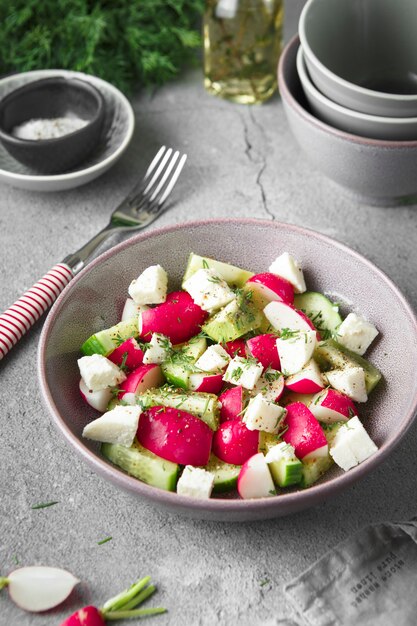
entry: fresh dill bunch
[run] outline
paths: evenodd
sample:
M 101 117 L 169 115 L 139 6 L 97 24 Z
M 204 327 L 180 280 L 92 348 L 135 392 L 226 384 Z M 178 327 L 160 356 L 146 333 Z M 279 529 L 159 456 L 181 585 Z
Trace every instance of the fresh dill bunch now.
M 195 50 L 201 47 L 199 21 L 204 5 L 204 0 L 41 0 L 0 0 L 0 74 L 52 68 L 67 69 L 93 74 L 115 85 L 129 94 L 143 86 L 161 84 L 178 74 L 182 67 L 195 56 Z

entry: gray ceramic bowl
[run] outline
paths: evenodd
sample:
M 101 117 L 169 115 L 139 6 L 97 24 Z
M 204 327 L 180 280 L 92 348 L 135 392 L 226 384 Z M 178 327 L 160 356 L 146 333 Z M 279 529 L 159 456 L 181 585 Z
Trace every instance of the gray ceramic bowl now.
M 300 42 L 297 35 L 287 45 L 281 56 L 278 71 L 278 82 L 285 112 L 291 129 L 299 144 L 313 164 L 327 176 L 366 203 L 381 205 L 393 205 L 413 201 L 411 197 L 417 194 L 417 141 L 392 141 L 367 138 L 345 132 L 321 121 L 312 113 L 303 91 L 296 67 L 296 58 Z
M 299 24 L 299 32 L 311 78 L 322 93 L 339 104 L 362 112 L 380 116 L 417 117 L 417 40 L 416 36 L 417 4 L 414 0 L 338 0 L 309 0 L 301 13 Z
M 311 109 L 319 119 L 339 129 L 364 137 L 388 140 L 410 140 L 417 139 L 417 117 L 381 117 L 358 112 L 343 106 L 334 102 L 321 93 L 314 85 L 309 75 L 306 65 L 302 46 L 300 46 L 297 55 L 297 71 L 306 97 Z
M 38 355 L 39 375 L 42 393 L 54 423 L 76 453 L 104 478 L 142 498 L 151 500 L 154 504 L 192 517 L 226 521 L 244 521 L 282 516 L 311 507 L 338 494 L 374 469 L 386 458 L 404 435 L 412 423 L 417 404 L 417 322 L 408 304 L 393 283 L 366 259 L 343 245 L 320 234 L 291 225 L 250 219 L 244 220 L 224 220 L 190 223 L 135 236 L 98 257 L 70 283 L 60 296 L 49 314 L 41 336 Z M 179 286 L 188 255 L 191 251 L 246 267 L 256 272 L 267 268 L 274 257 L 284 250 L 293 253 L 303 266 L 309 288 L 337 295 L 355 304 L 345 308 L 345 313 L 353 308 L 366 316 L 376 324 L 381 336 L 369 354 L 371 361 L 383 372 L 385 380 L 361 409 L 361 415 L 379 448 L 376 454 L 359 466 L 346 473 L 336 468 L 311 488 L 259 500 L 239 500 L 237 496 L 201 501 L 156 489 L 134 479 L 112 465 L 101 456 L 98 445 L 81 437 L 83 426 L 98 414 L 81 400 L 78 387 L 79 376 L 77 360 L 81 343 L 97 329 L 107 327 L 119 321 L 129 282 L 149 265 L 159 263 L 168 271 L 171 289 Z

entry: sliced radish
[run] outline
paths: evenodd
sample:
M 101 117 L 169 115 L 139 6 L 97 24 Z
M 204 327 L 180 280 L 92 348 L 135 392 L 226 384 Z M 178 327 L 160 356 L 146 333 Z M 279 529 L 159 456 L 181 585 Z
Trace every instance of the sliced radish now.
M 207 464 L 210 455 L 213 433 L 210 427 L 197 417 L 181 410 L 168 407 L 155 406 L 142 413 L 139 422 L 137 436 L 140 443 L 146 448 L 155 454 L 167 460 L 184 465 L 203 466 Z
M 317 459 L 323 458 L 327 458 L 329 454 L 329 447 L 327 443 L 321 447 L 314 450 L 303 457 L 303 461 L 313 461 Z
M 303 394 L 314 394 L 325 388 L 324 382 L 319 368 L 316 362 L 312 358 L 301 371 L 288 377 L 285 383 L 286 387 L 292 391 Z
M 269 272 L 265 272 L 249 278 L 246 284 L 267 302 L 276 301 L 282 301 L 288 304 L 293 304 L 294 298 L 294 289 L 290 282 L 286 279 Z
M 82 396 L 85 401 L 86 402 L 95 409 L 103 413 L 107 410 L 108 405 L 113 396 L 112 392 L 110 388 L 106 388 L 98 391 L 89 390 L 83 379 L 80 379 L 79 388 Z
M 41 566 L 32 566 L 18 569 L 14 571 L 7 577 L 8 583 L 8 589 L 12 600 L 21 608 L 27 611 L 34 612 L 40 612 L 48 610 L 62 603 L 69 595 L 79 580 L 66 570 L 51 567 Z
M 314 457 L 312 453 L 327 445 L 327 441 L 323 429 L 320 424 L 308 408 L 300 402 L 295 402 L 286 406 L 287 414 L 283 424 L 289 427 L 283 435 L 283 440 L 294 447 L 296 456 L 301 459 L 308 455 L 310 459 Z M 322 452 L 316 452 L 320 456 Z
M 126 321 L 135 318 L 137 318 L 140 312 L 148 309 L 149 307 L 146 305 L 139 305 L 135 303 L 133 299 L 129 298 L 126 301 L 122 312 L 121 321 Z
M 185 342 L 198 333 L 202 324 L 209 315 L 193 302 L 192 298 L 187 292 L 181 291 L 169 293 L 164 303 L 140 313 L 138 322 L 139 334 L 142 339 L 149 340 L 154 332 L 166 335 L 174 345 Z
M 118 346 L 107 358 L 118 366 L 124 365 L 127 369 L 134 369 L 143 363 L 143 359 L 144 353 L 135 338 L 129 338 Z
M 342 393 L 332 389 L 327 389 L 321 393 L 319 393 L 312 398 L 309 408 L 318 421 L 327 423 L 331 423 L 339 421 L 346 421 L 350 418 L 358 414 L 357 408 L 353 401 Z
M 284 375 L 289 376 L 300 372 L 312 358 L 317 343 L 316 332 L 312 330 L 306 331 L 291 331 L 287 334 L 282 336 L 276 340 L 277 348 L 281 363 L 281 368 Z
M 241 417 L 243 409 L 243 390 L 242 386 L 237 386 L 223 392 L 219 397 L 219 402 L 221 403 L 220 416 L 220 423 L 232 420 L 241 420 Z
M 147 365 L 141 365 L 130 373 L 125 380 L 119 387 L 120 391 L 118 395 L 119 399 L 123 398 L 126 393 L 133 393 L 137 395 L 143 393 L 147 390 L 160 386 L 164 381 L 164 379 L 160 365 L 156 364 L 151 364 Z
M 238 476 L 237 487 L 239 495 L 244 499 L 250 499 L 268 497 L 276 494 L 275 486 L 267 463 L 263 454 L 261 452 L 254 455 L 245 462 L 242 467 Z
M 216 394 L 220 393 L 223 386 L 223 373 L 213 375 L 202 373 L 196 373 L 190 375 L 189 382 L 189 389 L 198 392 L 204 392 Z
M 239 356 L 245 359 L 247 355 L 246 350 L 246 344 L 244 340 L 240 338 L 233 341 L 226 342 L 223 346 L 226 352 L 233 358 L 236 356 Z
M 278 402 L 280 399 L 283 393 L 285 385 L 285 380 L 283 375 L 278 371 L 268 367 L 256 384 L 251 394 L 252 395 L 262 394 L 265 399 L 271 402 Z
M 252 356 L 258 360 L 262 364 L 264 368 L 270 367 L 275 370 L 280 370 L 281 366 L 276 343 L 276 335 L 269 333 L 265 334 L 259 335 L 248 340 L 247 345 L 248 349 Z
M 90 605 L 82 608 L 77 611 L 65 620 L 60 626 L 104 626 L 106 623 L 104 619 L 100 610 L 95 607 Z
M 271 325 L 279 332 L 284 329 L 305 331 L 316 330 L 313 323 L 311 321 L 303 312 L 286 303 L 276 301 L 274 302 L 270 302 L 264 309 L 264 313 Z
M 229 420 L 229 421 L 221 423 L 213 438 L 213 453 L 219 458 L 227 463 L 237 465 L 241 465 L 258 451 L 259 439 L 259 431 L 250 431 L 243 422 L 236 420 Z

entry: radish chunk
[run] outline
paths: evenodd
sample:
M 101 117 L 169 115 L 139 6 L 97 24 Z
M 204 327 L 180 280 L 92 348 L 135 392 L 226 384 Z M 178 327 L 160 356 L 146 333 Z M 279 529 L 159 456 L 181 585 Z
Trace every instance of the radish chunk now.
M 188 387 L 191 391 L 211 393 L 212 394 L 219 394 L 223 386 L 223 374 L 211 374 L 211 375 L 195 373 L 190 375 Z
M 251 399 L 244 413 L 243 420 L 249 430 L 255 430 L 273 433 L 277 433 L 281 422 L 287 412 L 284 408 L 267 400 L 259 393 L 256 397 Z
M 316 330 L 310 319 L 301 311 L 283 302 L 275 301 L 267 304 L 263 311 L 265 316 L 276 331 L 280 332 L 284 329 L 288 329 L 292 331 L 300 330 L 301 331 Z
M 285 252 L 276 258 L 269 268 L 269 272 L 280 276 L 288 281 L 293 285 L 295 293 L 302 293 L 306 291 L 306 286 L 303 272 L 295 258 L 287 252 Z
M 147 305 L 139 305 L 135 303 L 133 299 L 127 298 L 122 312 L 121 321 L 129 320 L 133 318 L 137 318 L 140 312 L 149 308 Z
M 60 626 L 105 626 L 106 623 L 102 616 L 100 610 L 95 607 L 91 605 L 78 610 L 63 622 L 62 622 Z
M 212 269 L 200 269 L 189 278 L 183 282 L 183 287 L 191 296 L 194 302 L 204 310 L 211 312 L 223 307 L 236 298 L 235 294 L 225 281 Z
M 319 421 L 327 423 L 332 423 L 340 421 L 345 421 L 357 414 L 357 409 L 352 400 L 340 392 L 329 388 L 313 397 L 309 406 L 310 410 Z
M 101 412 L 105 412 L 109 403 L 113 396 L 112 391 L 110 388 L 103 389 L 98 391 L 90 391 L 81 377 L 79 385 L 80 391 L 83 398 L 90 406 L 97 410 Z
M 280 370 L 281 366 L 276 343 L 277 336 L 273 334 L 269 333 L 267 334 L 259 335 L 248 340 L 247 344 L 250 354 L 262 364 L 264 368 L 270 367 L 276 370 Z
M 120 444 L 127 447 L 131 446 L 136 435 L 138 427 L 139 418 L 141 414 L 141 407 L 137 406 L 116 406 L 115 408 L 105 413 L 100 417 L 85 426 L 83 432 L 83 436 L 89 439 L 106 443 Z
M 278 402 L 283 393 L 285 384 L 284 377 L 281 372 L 268 368 L 259 379 L 252 391 L 252 395 L 262 394 L 263 398 L 271 402 Z
M 325 388 L 324 387 L 323 379 L 319 368 L 316 362 L 312 358 L 302 369 L 301 371 L 290 376 L 286 379 L 285 386 L 292 391 L 303 394 L 314 394 Z
M 289 427 L 283 435 L 283 440 L 293 446 L 297 458 L 301 459 L 327 445 L 327 440 L 320 424 L 308 408 L 300 402 L 295 402 L 286 406 L 287 414 L 283 424 Z M 318 455 L 322 456 L 322 450 Z
M 242 339 L 238 338 L 233 341 L 229 341 L 224 344 L 224 348 L 231 358 L 238 356 L 245 358 L 247 357 L 246 348 L 246 342 Z
M 81 376 L 87 387 L 93 391 L 98 391 L 110 387 L 116 386 L 127 378 L 125 373 L 116 365 L 103 356 L 98 354 L 94 354 L 89 356 L 85 356 L 78 359 L 78 364 Z
M 195 367 L 206 372 L 217 372 L 224 369 L 230 361 L 230 356 L 224 349 L 221 345 L 217 344 L 208 347 L 195 363 Z
M 168 337 L 162 334 L 157 333 L 153 333 L 148 347 L 145 352 L 143 359 L 143 364 L 160 364 L 164 362 L 169 356 L 171 352 L 172 345 Z
M 310 330 L 306 331 L 288 331 L 284 334 L 283 330 L 281 337 L 276 340 L 277 348 L 280 359 L 282 372 L 286 376 L 299 372 L 311 359 L 317 342 L 315 331 Z
M 109 354 L 108 359 L 119 366 L 123 366 L 128 369 L 133 369 L 142 364 L 144 354 L 135 338 L 129 338 L 118 346 L 114 351 Z
M 337 341 L 350 350 L 360 355 L 364 354 L 369 346 L 378 334 L 378 330 L 369 322 L 363 317 L 351 312 L 345 319 L 339 327 L 337 331 L 338 335 Z
M 294 291 L 293 287 L 289 281 L 272 273 L 261 273 L 249 278 L 246 284 L 249 287 L 266 303 L 272 301 L 282 301 L 288 304 L 293 304 L 294 298 Z
M 365 373 L 362 367 L 346 367 L 343 369 L 337 370 L 337 369 L 327 372 L 326 373 L 326 377 L 330 385 L 339 391 L 343 393 L 353 400 L 359 402 L 367 402 L 367 394 L 365 380 Z
M 364 461 L 377 451 L 377 447 L 367 433 L 357 416 L 354 416 L 345 424 L 339 428 L 330 448 L 330 454 L 336 463 L 345 471 Z
M 32 612 L 40 612 L 48 610 L 62 603 L 69 595 L 76 584 L 81 582 L 70 573 L 64 570 L 52 567 L 36 566 L 20 568 L 14 571 L 7 577 L 8 583 L 8 588 L 11 598 L 18 606 L 24 610 Z
M 214 474 L 201 468 L 191 466 L 187 465 L 184 469 L 182 474 L 177 484 L 177 493 L 180 495 L 192 497 L 200 499 L 209 499 L 212 492 L 214 484 Z
M 238 477 L 237 487 L 239 495 L 244 499 L 250 499 L 268 497 L 276 494 L 275 486 L 267 463 L 262 453 L 257 453 L 250 458 L 243 464 Z
M 138 440 L 143 446 L 155 454 L 167 460 L 184 465 L 203 466 L 207 464 L 209 459 L 213 435 L 211 428 L 199 418 L 184 411 L 168 407 L 155 406 L 142 413 L 137 433 Z
M 201 325 L 207 317 L 207 313 L 194 303 L 190 295 L 185 292 L 178 291 L 169 293 L 165 302 L 154 308 L 149 309 L 140 313 L 138 326 L 141 339 L 148 341 L 153 333 L 159 333 L 167 336 L 174 345 L 179 343 L 186 342 L 199 332 Z
M 159 265 L 150 266 L 141 273 L 138 278 L 132 281 L 128 289 L 129 294 L 136 304 L 140 305 L 159 304 L 165 302 L 167 294 L 168 276 L 164 269 Z
M 259 431 L 250 431 L 243 422 L 236 420 L 231 420 L 222 423 L 214 434 L 213 441 L 213 453 L 224 462 L 235 465 L 241 465 L 258 451 L 259 439 Z
M 134 394 L 139 395 L 152 388 L 160 386 L 165 381 L 159 364 L 149 364 L 147 365 L 142 365 L 134 370 L 127 376 L 125 381 L 119 387 L 120 391 L 118 395 L 119 399 L 125 399 L 125 394 Z
M 240 420 L 243 409 L 243 390 L 242 386 L 237 386 L 223 392 L 219 397 L 219 402 L 221 403 L 220 416 L 220 423 L 230 420 Z
M 247 389 L 253 389 L 262 374 L 263 368 L 262 363 L 254 362 L 248 359 L 244 359 L 240 357 L 236 357 L 231 360 L 223 377 L 223 380 L 230 383 L 241 386 Z

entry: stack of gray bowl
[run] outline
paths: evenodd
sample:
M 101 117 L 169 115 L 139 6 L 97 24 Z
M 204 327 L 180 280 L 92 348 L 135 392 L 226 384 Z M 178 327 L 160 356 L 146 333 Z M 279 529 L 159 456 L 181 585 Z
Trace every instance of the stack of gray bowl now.
M 295 37 L 284 50 L 279 67 L 279 85 L 289 124 L 301 146 L 320 169 L 337 183 L 369 202 L 376 204 L 393 204 L 412 200 L 417 193 L 417 0 L 308 0 L 301 14 L 299 25 L 299 37 Z

